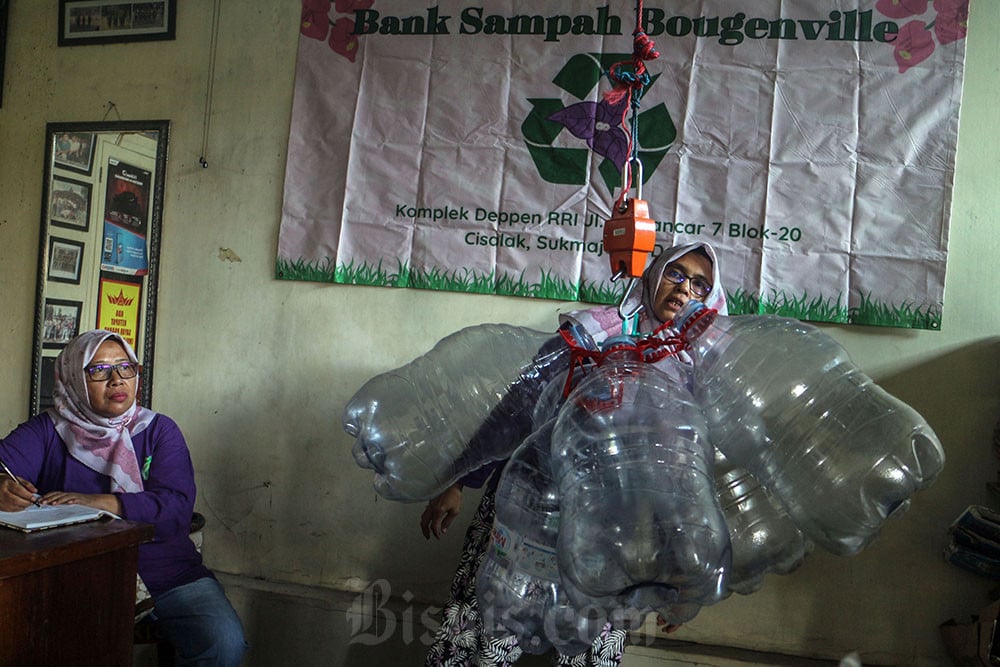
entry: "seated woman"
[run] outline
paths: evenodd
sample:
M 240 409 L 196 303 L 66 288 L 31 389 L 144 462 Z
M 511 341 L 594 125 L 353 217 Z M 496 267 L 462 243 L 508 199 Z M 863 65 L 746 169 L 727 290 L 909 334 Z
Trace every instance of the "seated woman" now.
M 55 360 L 54 407 L 22 424 L 0 441 L 0 457 L 20 479 L 23 486 L 8 478 L 0 479 L 0 511 L 20 511 L 36 500 L 43 505 L 81 504 L 110 512 L 129 520 L 150 524 L 155 527 L 154 540 L 139 547 L 138 571 L 154 600 L 153 617 L 175 648 L 178 665 L 238 666 L 247 647 L 239 617 L 188 535 L 196 493 L 192 461 L 181 431 L 172 419 L 137 405 L 138 360 L 130 345 L 119 335 L 99 329 L 82 334 L 70 341 Z

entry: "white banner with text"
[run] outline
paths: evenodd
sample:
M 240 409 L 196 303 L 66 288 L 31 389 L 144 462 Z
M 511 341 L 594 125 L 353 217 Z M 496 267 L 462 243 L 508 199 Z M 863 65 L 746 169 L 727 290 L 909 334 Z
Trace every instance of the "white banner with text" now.
M 276 272 L 283 279 L 450 290 L 605 303 L 618 301 L 624 281 L 615 281 L 602 242 L 603 228 L 622 189 L 624 166 L 633 164 L 630 196 L 647 201 L 659 249 L 687 241 L 705 240 L 716 247 L 732 313 L 778 313 L 805 320 L 935 329 L 941 324 L 969 0 L 646 0 L 638 23 L 635 2 L 438 1 L 428 5 L 401 0 L 304 0 Z M 633 57 L 633 33 L 639 24 L 660 55 L 645 62 L 645 80 L 630 104 L 607 95 Z

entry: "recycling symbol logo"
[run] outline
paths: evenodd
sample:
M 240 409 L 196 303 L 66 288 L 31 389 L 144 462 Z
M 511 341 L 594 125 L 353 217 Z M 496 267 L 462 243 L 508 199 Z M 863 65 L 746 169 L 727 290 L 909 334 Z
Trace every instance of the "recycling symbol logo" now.
M 598 171 L 611 192 L 621 185 L 621 170 L 629 156 L 629 133 L 622 126 L 622 118 L 631 126 L 631 112 L 624 107 L 628 102 L 627 94 L 616 103 L 603 99 L 597 102 L 586 100 L 613 64 L 631 60 L 631 54 L 587 54 L 573 55 L 551 81 L 563 91 L 581 101 L 566 105 L 562 98 L 529 98 L 532 109 L 521 125 L 522 135 L 539 174 L 544 181 L 555 184 L 587 185 L 590 160 L 599 157 Z M 676 137 L 676 128 L 665 105 L 661 103 L 645 110 L 640 103 L 636 127 L 636 153 L 643 166 L 643 182 L 648 181 Z M 560 145 L 553 145 L 564 130 L 585 141 L 586 147 L 567 147 L 574 141 L 560 140 Z M 647 101 L 658 76 L 653 76 L 642 92 L 642 101 Z

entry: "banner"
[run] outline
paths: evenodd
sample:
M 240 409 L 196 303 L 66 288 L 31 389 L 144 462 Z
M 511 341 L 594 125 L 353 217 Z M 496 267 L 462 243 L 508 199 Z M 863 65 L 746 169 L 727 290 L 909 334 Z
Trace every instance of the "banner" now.
M 778 313 L 806 320 L 934 329 L 940 328 L 969 0 L 654 0 L 643 3 L 641 26 L 661 55 L 645 62 L 648 76 L 636 109 L 610 98 L 612 68 L 632 61 L 636 3 L 539 2 L 446 0 L 424 5 L 398 0 L 304 0 L 276 270 L 281 279 L 436 289 L 606 303 L 618 302 L 625 281 L 614 281 L 601 233 L 624 182 L 622 169 L 632 164 L 632 197 L 645 200 L 656 226 L 656 249 L 700 239 L 716 247 L 732 313 Z

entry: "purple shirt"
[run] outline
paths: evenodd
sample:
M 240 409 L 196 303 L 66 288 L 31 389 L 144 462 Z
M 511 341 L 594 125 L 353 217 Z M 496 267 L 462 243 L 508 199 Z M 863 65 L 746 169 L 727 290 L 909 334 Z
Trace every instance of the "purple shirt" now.
M 171 418 L 160 414 L 140 433 L 131 438 L 141 468 L 148 459 L 148 479 L 144 479 L 144 491 L 137 493 L 118 493 L 124 519 L 154 525 L 154 540 L 139 546 L 138 571 L 153 597 L 212 574 L 202 563 L 201 555 L 188 536 L 196 493 L 193 468 L 187 445 L 179 428 Z M 20 425 L 0 442 L 0 457 L 15 474 L 32 482 L 41 494 L 53 491 L 85 493 L 110 493 L 111 478 L 92 470 L 70 456 L 49 415 L 43 413 Z

